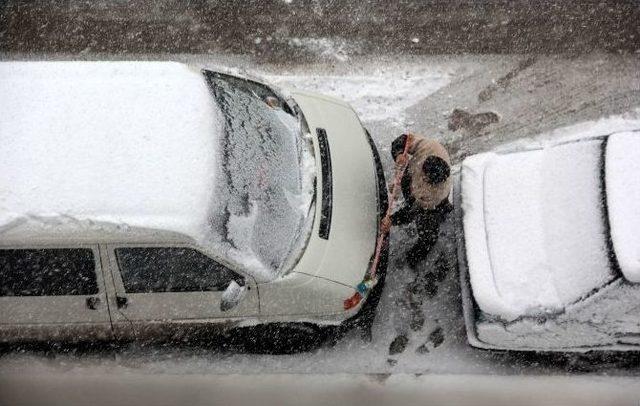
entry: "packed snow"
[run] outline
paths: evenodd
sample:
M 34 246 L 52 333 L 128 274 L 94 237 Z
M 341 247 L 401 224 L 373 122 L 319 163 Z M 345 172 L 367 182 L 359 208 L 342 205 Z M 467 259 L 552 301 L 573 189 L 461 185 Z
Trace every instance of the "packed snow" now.
M 626 279 L 631 282 L 640 283 L 640 181 L 638 177 L 640 173 L 640 132 L 624 132 L 611 135 L 608 139 L 605 158 L 605 172 L 607 201 L 613 246 L 620 267 Z
M 408 67 L 399 72 L 393 69 L 377 69 L 374 74 L 316 75 L 301 74 L 279 75 L 265 75 L 267 80 L 278 85 L 319 93 L 335 97 L 350 103 L 363 121 L 393 120 L 397 123 L 403 123 L 406 119 L 406 110 L 426 97 L 449 84 L 452 76 L 452 68 L 424 69 L 417 67 Z
M 218 155 L 222 117 L 199 71 L 178 63 L 158 62 L 36 62 L 0 62 L 0 173 L 0 231 L 12 233 L 14 239 L 21 241 L 28 237 L 17 228 L 37 234 L 67 226 L 73 232 L 83 228 L 117 226 L 123 229 L 135 227 L 174 231 L 204 242 L 210 235 L 209 219 Z
M 570 125 L 554 129 L 548 132 L 538 135 L 502 144 L 495 147 L 494 152 L 507 152 L 523 150 L 524 149 L 541 148 L 568 142 L 593 138 L 598 138 L 620 132 L 635 131 L 640 129 L 640 108 L 635 108 L 622 114 L 608 116 L 599 118 L 595 120 L 585 121 Z
M 563 311 L 566 306 L 602 286 L 613 278 L 607 255 L 604 217 L 601 201 L 600 171 L 601 139 L 587 142 L 575 142 L 547 148 L 507 154 L 482 154 L 465 160 L 462 167 L 462 191 L 465 239 L 471 284 L 474 296 L 481 310 L 488 314 L 510 321 L 522 316 L 553 314 Z
M 479 340 L 515 349 L 547 349 L 570 348 L 584 351 L 599 347 L 610 347 L 635 350 L 640 343 L 640 318 L 638 318 L 637 309 L 640 304 L 640 285 L 627 283 L 622 279 L 617 279 L 585 299 L 567 307 L 565 312 L 552 318 L 539 319 L 523 318 L 507 324 L 484 321 L 479 322 L 476 327 Z

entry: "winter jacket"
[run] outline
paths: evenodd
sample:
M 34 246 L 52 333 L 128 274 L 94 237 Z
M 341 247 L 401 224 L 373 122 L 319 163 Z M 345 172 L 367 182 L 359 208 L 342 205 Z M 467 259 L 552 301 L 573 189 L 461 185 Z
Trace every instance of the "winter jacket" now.
M 434 155 L 441 158 L 450 165 L 451 163 L 449 155 L 445 148 L 435 140 L 413 135 L 413 140 L 409 150 L 410 158 L 408 166 L 402 180 L 402 187 L 404 196 L 409 202 L 415 200 L 415 203 L 425 210 L 433 210 L 449 196 L 452 184 L 451 177 L 440 183 L 435 185 L 430 184 L 427 180 L 422 168 L 425 160 L 428 156 Z M 403 151 L 406 138 L 404 134 L 395 140 L 392 146 L 392 152 L 394 159 Z

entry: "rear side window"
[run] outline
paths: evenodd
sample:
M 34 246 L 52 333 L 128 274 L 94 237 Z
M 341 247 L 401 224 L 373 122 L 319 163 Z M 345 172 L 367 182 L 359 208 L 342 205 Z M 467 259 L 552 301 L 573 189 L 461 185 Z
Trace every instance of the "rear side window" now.
M 75 295 L 90 295 L 98 293 L 94 254 L 91 249 L 5 249 L 0 251 L 0 296 L 52 296 Z
M 224 290 L 232 280 L 237 280 L 242 278 L 234 272 L 194 249 L 186 248 L 179 248 L 138 247 L 134 248 L 119 248 L 115 250 L 116 257 L 126 292 L 131 293 L 214 291 Z

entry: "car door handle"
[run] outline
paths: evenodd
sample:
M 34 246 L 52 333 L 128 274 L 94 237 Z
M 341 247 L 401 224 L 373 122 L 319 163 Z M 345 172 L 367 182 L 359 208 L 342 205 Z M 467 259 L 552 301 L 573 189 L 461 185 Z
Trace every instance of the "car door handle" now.
M 128 301 L 127 297 L 121 296 L 116 296 L 116 303 L 118 308 L 121 309 L 126 308 L 128 305 Z
M 86 300 L 86 307 L 92 310 L 96 310 L 101 301 L 99 297 L 87 297 Z

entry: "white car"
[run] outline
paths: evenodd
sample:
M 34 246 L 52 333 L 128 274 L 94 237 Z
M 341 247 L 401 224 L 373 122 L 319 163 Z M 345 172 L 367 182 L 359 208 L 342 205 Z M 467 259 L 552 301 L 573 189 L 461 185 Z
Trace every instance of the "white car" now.
M 171 62 L 0 62 L 0 286 L 0 342 L 56 340 L 65 341 L 152 339 L 189 339 L 193 334 L 259 325 L 297 327 L 306 334 L 317 334 L 325 327 L 348 325 L 366 310 L 371 313 L 384 280 L 386 252 L 377 270 L 379 282 L 375 289 L 363 289 L 378 236 L 379 215 L 386 210 L 387 194 L 383 173 L 374 144 L 351 107 L 342 101 L 320 95 L 295 91 L 286 97 L 263 83 Z
M 640 173 L 640 131 L 628 131 L 595 137 L 585 137 L 533 149 L 510 152 L 485 153 L 469 157 L 463 162 L 455 196 L 459 222 L 459 259 L 464 313 L 469 343 L 475 347 L 490 349 L 562 351 L 586 351 L 595 349 L 636 350 L 640 348 Z

